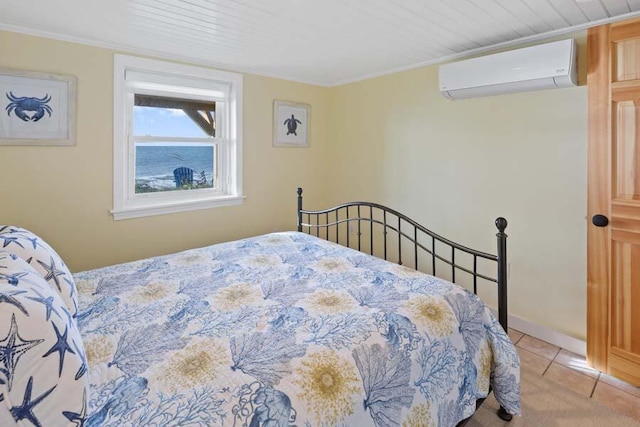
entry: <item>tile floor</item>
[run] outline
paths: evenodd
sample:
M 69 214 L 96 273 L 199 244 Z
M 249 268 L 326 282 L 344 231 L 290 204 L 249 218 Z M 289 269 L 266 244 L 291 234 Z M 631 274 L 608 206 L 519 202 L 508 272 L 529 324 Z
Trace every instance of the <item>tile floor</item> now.
M 519 353 L 522 365 L 559 384 L 574 391 L 597 401 L 601 404 L 621 413 L 640 421 L 640 387 L 636 387 L 588 367 L 584 357 L 570 352 L 548 343 L 514 330 L 510 329 L 509 334 Z

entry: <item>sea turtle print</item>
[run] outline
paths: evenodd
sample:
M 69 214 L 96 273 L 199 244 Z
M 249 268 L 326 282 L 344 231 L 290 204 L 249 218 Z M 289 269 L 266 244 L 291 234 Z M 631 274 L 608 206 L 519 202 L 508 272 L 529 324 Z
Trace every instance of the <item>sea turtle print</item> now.
M 293 115 L 292 113 L 291 118 L 287 118 L 284 122 L 284 125 L 288 126 L 287 127 L 287 135 L 293 134 L 297 136 L 297 125 L 302 123 L 299 119 L 295 118 L 294 113 Z

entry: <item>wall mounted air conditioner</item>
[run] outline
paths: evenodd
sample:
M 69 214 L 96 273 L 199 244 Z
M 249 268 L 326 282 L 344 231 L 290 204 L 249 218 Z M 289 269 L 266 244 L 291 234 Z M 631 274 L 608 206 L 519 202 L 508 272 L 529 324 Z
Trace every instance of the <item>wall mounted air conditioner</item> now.
M 442 65 L 439 69 L 439 79 L 440 91 L 445 97 L 451 100 L 536 90 L 577 86 L 576 54 L 577 50 L 573 38 L 560 41 L 523 48 Z

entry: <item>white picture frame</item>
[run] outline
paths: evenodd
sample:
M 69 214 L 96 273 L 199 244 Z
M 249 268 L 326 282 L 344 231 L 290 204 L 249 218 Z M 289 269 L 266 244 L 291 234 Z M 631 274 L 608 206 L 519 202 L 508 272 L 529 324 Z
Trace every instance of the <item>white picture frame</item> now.
M 273 108 L 273 147 L 309 147 L 309 132 L 311 115 L 311 111 L 310 105 L 280 100 L 275 100 Z
M 76 145 L 76 78 L 72 76 L 0 68 L 0 145 L 26 146 L 31 145 L 54 146 Z

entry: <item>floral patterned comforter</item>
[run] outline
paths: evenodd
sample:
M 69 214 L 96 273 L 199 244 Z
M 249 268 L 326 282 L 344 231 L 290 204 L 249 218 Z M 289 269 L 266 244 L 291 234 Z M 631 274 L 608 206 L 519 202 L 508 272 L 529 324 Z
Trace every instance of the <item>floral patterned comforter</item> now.
M 476 400 L 487 395 L 491 383 L 497 400 L 513 415 L 520 412 L 518 356 L 511 342 L 489 310 L 475 295 L 447 282 L 305 234 L 290 232 L 277 233 L 75 274 L 79 295 L 78 321 L 89 363 L 90 393 L 86 426 L 348 426 L 453 426 L 474 413 Z

